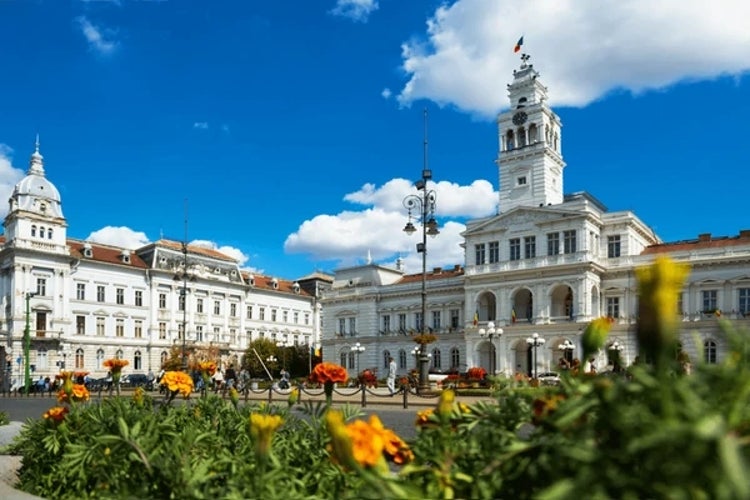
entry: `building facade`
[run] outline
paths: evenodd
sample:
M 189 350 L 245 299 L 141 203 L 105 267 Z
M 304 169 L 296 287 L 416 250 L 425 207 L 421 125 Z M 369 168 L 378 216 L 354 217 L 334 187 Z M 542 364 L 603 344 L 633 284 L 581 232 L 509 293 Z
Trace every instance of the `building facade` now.
M 30 336 L 28 354 L 32 378 L 52 376 L 63 368 L 89 371 L 93 377 L 103 377 L 106 372 L 101 363 L 107 358 L 120 357 L 130 361 L 124 372 L 158 371 L 174 345 L 189 351 L 198 348 L 215 348 L 220 353 L 222 362 L 237 364 L 251 341 L 264 337 L 280 344 L 318 346 L 321 322 L 319 289 L 331 281 L 325 275 L 315 274 L 295 281 L 251 274 L 241 269 L 235 260 L 217 251 L 168 240 L 160 240 L 133 251 L 69 238 L 59 191 L 46 177 L 38 142 L 26 176 L 17 184 L 11 197 L 0 248 L 0 349 L 6 362 L 5 381 L 23 384 L 26 359 L 24 341 L 27 328 Z
M 588 322 L 603 315 L 612 318 L 613 326 L 608 345 L 594 360 L 594 367 L 605 370 L 613 347 L 627 364 L 638 355 L 635 337 L 638 301 L 634 270 L 653 261 L 656 256 L 666 254 L 690 266 L 691 272 L 679 303 L 682 318 L 681 347 L 692 358 L 715 362 L 726 352 L 726 343 L 718 327 L 719 314 L 750 327 L 750 230 L 741 230 L 738 236 L 717 238 L 704 233 L 695 240 L 665 243 L 631 211 L 611 212 L 589 192 L 563 193 L 562 122 L 548 104 L 547 89 L 525 54 L 508 87 L 510 107 L 498 115 L 498 151 L 499 214 L 467 223 L 464 236 L 465 262 L 448 273 L 440 268 L 427 273 L 427 325 L 438 337 L 428 348 L 432 371 L 459 370 L 480 366 L 498 374 L 534 374 L 557 369 L 561 358 L 571 360 L 581 351 L 580 337 Z M 395 357 L 402 373 L 417 366 L 409 333 L 421 331 L 421 275 L 406 275 L 400 270 L 371 265 L 336 271 L 332 288 L 322 298 L 324 316 L 323 345 L 324 358 L 357 370 L 355 351 L 364 360 L 359 367 L 378 368 L 383 375 L 389 354 Z M 357 342 L 366 349 L 361 352 L 350 348 Z

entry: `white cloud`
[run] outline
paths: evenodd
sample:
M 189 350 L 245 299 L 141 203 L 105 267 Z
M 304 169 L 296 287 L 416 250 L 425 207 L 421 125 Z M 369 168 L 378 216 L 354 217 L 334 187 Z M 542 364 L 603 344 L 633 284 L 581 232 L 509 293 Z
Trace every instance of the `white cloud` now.
M 586 1 L 564 0 L 528 0 L 523 2 L 490 0 L 458 0 L 451 5 L 438 8 L 427 24 L 426 39 L 410 41 L 402 45 L 403 67 L 409 78 L 397 99 L 404 105 L 422 98 L 487 117 L 508 106 L 505 82 L 521 62 L 512 51 L 519 36 L 524 35 L 523 51 L 533 56 L 531 60 L 541 72 L 545 84 L 555 90 L 550 96 L 550 104 L 558 106 L 584 106 L 614 90 L 623 89 L 636 93 L 652 89 L 660 89 L 684 80 L 708 79 L 727 74 L 737 75 L 750 69 L 750 33 L 746 21 L 750 16 L 750 3 L 745 0 L 725 0 L 709 3 L 702 0 L 606 0 Z
M 109 55 L 117 48 L 118 42 L 112 39 L 114 35 L 114 31 L 106 28 L 102 28 L 93 24 L 84 16 L 79 16 L 76 20 L 91 49 L 102 55 Z
M 336 6 L 331 10 L 331 14 L 339 16 L 346 17 L 358 22 L 367 22 L 371 13 L 379 8 L 378 2 L 375 0 L 337 0 Z
M 234 247 L 228 246 L 220 246 L 214 242 L 206 240 L 194 240 L 189 243 L 189 245 L 202 247 L 217 251 L 238 261 L 238 265 L 242 266 L 246 263 L 249 257 L 240 250 Z
M 149 240 L 145 233 L 136 231 L 124 226 L 117 227 L 113 226 L 107 226 L 91 233 L 86 239 L 87 241 L 119 247 L 133 250 L 141 247 L 149 243 Z
M 295 233 L 288 236 L 285 245 L 286 252 L 308 254 L 316 260 L 336 260 L 341 267 L 364 262 L 369 252 L 375 262 L 392 261 L 398 256 L 403 256 L 408 272 L 417 272 L 421 265 L 421 257 L 416 252 L 417 235 L 410 236 L 402 231 L 407 219 L 403 201 L 406 196 L 418 193 L 411 182 L 404 179 L 392 179 L 379 188 L 371 184 L 366 184 L 358 191 L 348 194 L 343 198 L 348 202 L 369 207 L 361 211 L 345 211 L 335 215 L 322 214 L 304 222 Z M 437 215 L 441 226 L 440 235 L 428 242 L 428 265 L 432 267 L 464 263 L 460 232 L 466 228 L 460 219 L 480 217 L 495 214 L 497 195 L 490 183 L 479 179 L 467 187 L 448 182 L 430 183 L 428 187 L 437 193 Z
M 384 88 L 381 94 L 382 97 L 387 100 L 392 96 L 392 91 L 388 88 Z
M 5 217 L 8 212 L 8 205 L 7 201 L 10 197 L 16 184 L 25 176 L 25 171 L 12 167 L 12 157 L 13 149 L 6 145 L 0 142 L 0 200 L 5 200 L 5 203 L 0 203 L 0 217 Z
M 193 127 L 195 129 L 205 130 L 208 129 L 209 126 L 207 122 L 194 122 Z

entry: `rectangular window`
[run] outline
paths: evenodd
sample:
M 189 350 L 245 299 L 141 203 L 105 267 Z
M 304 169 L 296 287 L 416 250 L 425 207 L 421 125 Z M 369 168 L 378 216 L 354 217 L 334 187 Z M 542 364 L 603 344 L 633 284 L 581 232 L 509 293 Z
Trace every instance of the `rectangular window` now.
M 494 241 L 489 243 L 489 263 L 495 263 L 499 262 L 499 241 Z
M 288 311 L 283 311 L 282 314 L 282 321 L 285 323 L 289 322 L 288 321 Z
M 166 309 L 166 294 L 160 292 L 158 302 L 158 307 L 161 309 Z
M 105 302 L 105 287 L 100 285 L 98 286 L 97 287 L 97 302 Z
M 277 320 L 277 311 L 276 309 L 272 309 L 271 312 L 271 320 L 272 322 L 276 322 Z
M 116 288 L 116 302 L 119 306 L 124 304 L 124 289 L 122 288 Z
M 750 288 L 740 288 L 739 291 L 739 301 L 738 308 L 740 313 L 744 316 L 750 315 Z
M 230 303 L 230 317 L 237 317 L 237 304 L 235 303 Z
M 475 265 L 481 265 L 485 263 L 485 244 L 484 243 L 475 245 Z
M 520 238 L 514 238 L 509 240 L 509 258 L 511 261 L 520 260 L 521 252 Z
M 135 292 L 135 296 L 134 300 L 135 306 L 139 307 L 143 306 L 143 292 L 139 290 L 138 290 L 136 291 Z
M 607 316 L 610 318 L 619 318 L 620 314 L 619 308 L 620 304 L 619 297 L 607 297 L 606 301 L 607 305 Z
M 260 309 L 259 307 L 259 319 L 262 321 L 266 320 L 265 319 L 265 308 L 261 307 Z
M 702 292 L 702 297 L 703 307 L 702 311 L 705 313 L 714 313 L 717 309 L 717 290 L 706 290 Z
M 576 245 L 576 231 L 574 230 L 563 231 L 564 247 L 564 253 L 568 254 L 577 252 Z
M 416 312 L 414 316 L 415 320 L 414 322 L 415 324 L 415 330 L 419 332 L 423 332 L 423 328 L 422 313 L 420 312 Z
M 407 329 L 406 320 L 406 314 L 399 314 L 398 316 L 399 328 L 399 332 L 404 333 L 406 333 L 406 327 Z
M 391 329 L 391 316 L 389 315 L 384 315 L 382 318 L 382 328 L 384 333 L 389 333 Z
M 196 301 L 196 312 L 202 314 L 204 311 L 204 300 L 201 298 L 197 298 Z
M 346 332 L 346 319 L 344 318 L 339 318 L 339 327 L 338 332 L 340 335 L 344 335 Z
M 85 300 L 85 290 L 86 286 L 82 283 L 78 283 L 76 286 L 76 299 L 79 300 Z
M 451 322 L 450 324 L 451 328 L 458 328 L 459 326 L 460 312 L 458 309 L 452 309 L 450 312 Z
M 621 256 L 621 244 L 620 235 L 613 235 L 607 237 L 608 249 L 608 258 L 615 258 Z
M 231 344 L 235 344 L 236 342 L 236 329 L 230 329 L 229 332 L 229 343 Z
M 253 317 L 253 306 L 250 306 L 250 305 L 246 307 L 246 319 L 252 319 Z
M 185 328 L 185 324 L 181 323 L 179 323 L 178 326 L 178 332 L 177 336 L 178 340 L 182 340 L 184 337 Z
M 197 325 L 196 328 L 196 340 L 199 342 L 203 342 L 203 326 L 201 325 Z
M 79 335 L 85 335 L 85 329 L 86 317 L 81 315 L 77 315 L 79 316 L 76 316 L 76 334 Z
M 296 310 L 293 314 L 293 320 L 294 324 L 298 324 L 299 322 L 299 314 Z
M 434 330 L 438 331 L 441 327 L 441 311 L 433 311 L 432 314 L 432 326 Z
M 134 325 L 134 337 L 137 338 L 142 338 L 142 330 L 143 332 L 142 320 L 135 320 Z
M 118 319 L 120 318 L 116 319 L 116 336 L 119 337 L 124 337 L 124 319 Z
M 219 301 L 214 301 L 214 315 L 220 315 L 221 313 L 221 302 Z
M 551 256 L 554 255 L 558 255 L 560 252 L 560 248 L 559 233 L 547 233 L 547 255 Z
M 45 296 L 47 295 L 46 290 L 46 278 L 37 278 L 36 283 L 37 283 L 36 290 L 37 295 L 41 296 Z
M 158 326 L 159 332 L 159 339 L 163 340 L 166 339 L 166 323 L 164 322 L 160 322 Z
M 103 317 L 96 317 L 96 332 L 97 336 L 104 336 L 105 334 L 105 318 Z
M 186 293 L 185 295 L 186 290 L 182 287 L 179 292 L 178 303 L 178 310 L 181 311 L 185 311 L 186 303 Z
M 356 330 L 356 319 L 355 317 L 351 317 L 350 319 L 349 317 L 349 331 L 350 335 L 355 335 L 357 331 Z
M 310 323 L 310 315 L 309 313 L 305 313 L 304 318 L 304 323 L 305 325 L 309 325 Z
M 536 240 L 535 236 L 524 237 L 524 257 L 527 259 L 531 259 L 536 257 Z

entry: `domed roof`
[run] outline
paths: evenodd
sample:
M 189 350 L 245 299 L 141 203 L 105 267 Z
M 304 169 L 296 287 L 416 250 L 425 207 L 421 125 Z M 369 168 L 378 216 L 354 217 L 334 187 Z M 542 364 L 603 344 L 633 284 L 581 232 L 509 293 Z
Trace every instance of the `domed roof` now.
M 45 176 L 43 164 L 43 157 L 39 151 L 39 142 L 37 137 L 34 152 L 31 156 L 27 175 L 15 187 L 11 199 L 12 209 L 36 212 L 45 215 L 57 217 L 63 217 L 61 206 L 61 198 L 58 189 Z

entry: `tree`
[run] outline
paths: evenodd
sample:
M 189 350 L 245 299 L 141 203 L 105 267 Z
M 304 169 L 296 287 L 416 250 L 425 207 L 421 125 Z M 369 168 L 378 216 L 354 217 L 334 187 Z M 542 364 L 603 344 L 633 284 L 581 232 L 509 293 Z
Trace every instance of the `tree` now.
M 279 349 L 272 340 L 263 338 L 252 341 L 249 345 L 242 358 L 242 367 L 247 370 L 252 378 L 265 378 L 268 376 L 263 366 L 264 363 L 273 376 L 281 365 L 281 353 Z M 267 361 L 270 356 L 274 356 L 278 361 L 272 363 Z M 263 364 L 259 361 L 263 359 Z

